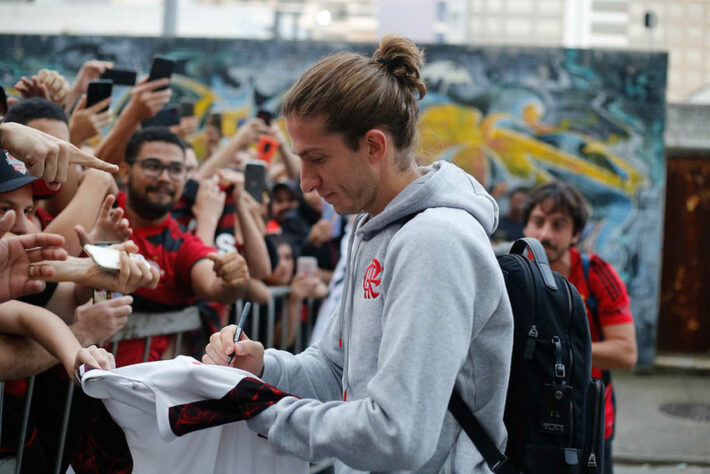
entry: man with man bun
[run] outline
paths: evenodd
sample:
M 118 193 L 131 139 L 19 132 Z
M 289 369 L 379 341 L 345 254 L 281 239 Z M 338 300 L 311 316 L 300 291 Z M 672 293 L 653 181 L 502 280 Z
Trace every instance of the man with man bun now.
M 246 337 L 234 344 L 235 326 L 230 326 L 213 335 L 202 361 L 227 366 L 230 353 L 236 353 L 231 365 L 257 374 L 267 382 L 300 398 L 288 396 L 249 421 L 249 426 L 286 451 L 311 460 L 336 457 L 336 472 L 377 471 L 447 472 L 489 472 L 480 453 L 447 409 L 454 386 L 500 448 L 504 449 L 506 434 L 503 417 L 512 341 L 512 313 L 502 275 L 487 237 L 497 228 L 498 206 L 478 181 L 453 165 L 442 161 L 424 168 L 416 164 L 418 102 L 427 91 L 420 77 L 424 54 L 408 39 L 394 36 L 384 37 L 372 58 L 345 52 L 321 59 L 306 72 L 285 96 L 283 111 L 296 154 L 301 158 L 301 187 L 304 192 L 316 191 L 342 215 L 359 213 L 349 245 L 346 280 L 340 305 L 321 340 L 299 355 L 268 349 Z

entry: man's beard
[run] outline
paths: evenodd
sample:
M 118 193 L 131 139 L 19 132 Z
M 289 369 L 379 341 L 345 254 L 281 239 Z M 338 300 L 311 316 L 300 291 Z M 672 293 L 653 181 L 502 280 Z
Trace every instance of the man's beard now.
M 148 197 L 148 193 L 157 190 L 161 189 L 161 185 L 147 186 L 142 192 L 136 189 L 131 181 L 129 184 L 129 194 L 131 203 L 134 211 L 142 218 L 148 220 L 155 220 L 165 216 L 172 210 L 177 201 L 175 198 L 175 190 L 165 187 L 165 190 L 174 198 L 166 203 L 159 203 L 151 201 Z

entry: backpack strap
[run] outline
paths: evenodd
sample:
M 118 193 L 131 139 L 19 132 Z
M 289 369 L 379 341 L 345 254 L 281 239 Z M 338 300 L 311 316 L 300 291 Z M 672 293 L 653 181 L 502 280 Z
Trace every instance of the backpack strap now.
M 453 389 L 448 408 L 454 417 L 470 438 L 485 460 L 492 472 L 504 474 L 519 474 L 519 471 L 510 464 L 506 456 L 500 452 L 483 427 L 464 402 L 457 390 Z
M 522 255 L 526 247 L 530 249 L 534 258 L 535 265 L 538 269 L 545 284 L 550 290 L 556 291 L 558 288 L 554 276 L 550 267 L 546 252 L 539 240 L 525 237 L 515 241 L 509 253 Z
M 580 256 L 582 261 L 583 271 L 585 280 L 589 293 L 586 300 L 587 305 L 596 324 L 599 329 L 600 337 L 603 341 L 603 336 L 601 333 L 601 327 L 598 315 L 598 302 L 593 293 L 589 278 L 590 264 L 590 256 L 586 253 L 580 252 Z
M 584 276 L 589 293 L 586 299 L 587 306 L 596 325 L 597 326 L 600 340 L 603 341 L 604 339 L 603 333 L 598 314 L 598 299 L 594 296 L 590 282 L 589 276 L 590 268 L 590 262 L 591 260 L 589 254 L 580 252 L 580 256 L 582 261 L 583 271 Z M 611 372 L 608 370 L 602 370 L 602 380 L 607 387 L 611 382 Z

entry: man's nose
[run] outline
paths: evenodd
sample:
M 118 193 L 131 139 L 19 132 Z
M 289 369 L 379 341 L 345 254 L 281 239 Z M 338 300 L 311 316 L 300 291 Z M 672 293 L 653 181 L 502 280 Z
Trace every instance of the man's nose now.
M 552 228 L 551 224 L 547 223 L 544 224 L 544 225 L 539 228 L 538 239 L 538 240 L 542 241 L 549 240 L 552 234 Z
M 300 185 L 303 192 L 306 193 L 310 192 L 317 188 L 319 183 L 318 178 L 313 166 L 308 163 L 304 160 L 302 160 L 301 167 L 301 181 Z
M 156 179 L 160 181 L 165 181 L 169 182 L 172 180 L 169 173 L 169 169 L 167 167 L 163 167 L 160 172 Z
M 22 213 L 18 215 L 20 216 L 15 219 L 13 226 L 10 231 L 16 235 L 23 235 L 28 233 L 28 227 L 29 221 L 27 217 Z

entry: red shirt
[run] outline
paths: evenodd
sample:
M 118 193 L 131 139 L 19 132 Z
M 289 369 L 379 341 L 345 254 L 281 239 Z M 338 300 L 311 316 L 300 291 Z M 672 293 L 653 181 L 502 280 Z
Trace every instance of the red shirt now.
M 169 216 L 159 225 L 147 227 L 133 227 L 132 239 L 139 248 L 139 252 L 152 264 L 159 268 L 161 279 L 156 289 L 139 288 L 132 295 L 134 299 L 133 310 L 137 312 L 161 312 L 174 311 L 188 306 L 195 297 L 190 280 L 190 272 L 194 264 L 216 250 L 212 247 L 206 245 L 197 237 L 180 229 L 176 221 Z M 142 362 L 144 347 L 144 340 L 120 341 L 116 358 L 117 367 Z M 158 360 L 169 346 L 170 336 L 157 336 L 152 338 L 148 361 Z M 117 205 L 125 209 L 126 195 L 122 192 L 117 195 Z
M 585 302 L 592 341 L 597 342 L 601 340 L 600 326 L 605 327 L 633 322 L 627 290 L 625 285 L 611 265 L 595 254 L 590 254 L 589 273 L 589 286 L 585 277 L 582 260 L 579 251 L 572 247 L 570 251 L 571 263 L 570 274 L 568 280 L 573 283 Z M 605 438 L 609 438 L 613 432 L 615 415 L 612 398 L 612 383 L 606 388 L 605 399 Z M 597 301 L 597 313 L 599 325 L 593 316 L 587 303 L 587 299 L 592 293 Z M 592 367 L 592 377 L 601 378 L 602 372 L 599 368 Z

